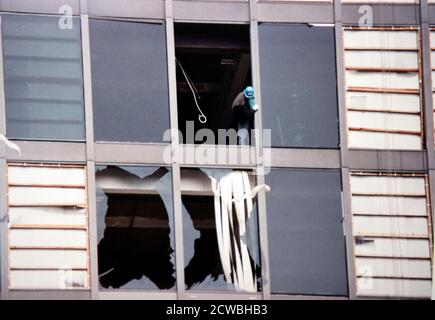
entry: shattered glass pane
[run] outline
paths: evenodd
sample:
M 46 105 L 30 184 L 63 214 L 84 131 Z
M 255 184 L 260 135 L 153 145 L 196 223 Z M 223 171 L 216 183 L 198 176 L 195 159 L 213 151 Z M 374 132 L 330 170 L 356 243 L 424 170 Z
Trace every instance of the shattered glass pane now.
M 230 263 L 228 267 L 232 270 L 229 281 L 225 278 L 222 258 L 227 253 L 219 244 L 218 230 L 220 225 L 216 218 L 215 196 L 212 189 L 211 178 L 218 180 L 235 171 L 219 169 L 182 169 L 181 174 L 182 184 L 181 188 L 182 196 L 183 231 L 184 245 L 185 275 L 186 290 L 245 291 L 241 285 L 235 285 L 234 275 L 238 274 L 240 279 L 241 267 Z M 249 266 L 247 272 L 246 268 L 242 271 L 249 280 L 248 273 L 253 275 L 255 284 L 255 291 L 259 291 L 261 287 L 261 273 L 259 257 L 257 219 L 257 210 L 254 198 L 253 208 L 250 217 L 246 221 L 247 226 L 245 235 L 240 236 L 236 213 L 233 205 L 232 217 L 233 225 L 229 227 L 229 235 L 222 237 L 222 241 L 230 243 L 228 250 L 232 252 L 236 251 L 241 254 L 243 244 L 247 245 L 247 253 L 245 261 Z
M 97 166 L 96 175 L 97 208 L 98 246 L 99 281 L 101 289 L 169 289 L 175 287 L 175 263 L 171 173 L 168 168 L 148 167 L 112 166 Z

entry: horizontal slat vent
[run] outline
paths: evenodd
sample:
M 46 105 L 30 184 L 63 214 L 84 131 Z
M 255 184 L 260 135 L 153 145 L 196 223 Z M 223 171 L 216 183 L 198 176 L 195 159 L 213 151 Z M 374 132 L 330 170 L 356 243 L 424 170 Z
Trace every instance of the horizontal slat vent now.
M 88 227 L 86 184 L 86 172 L 83 166 L 63 165 L 9 164 L 8 168 L 9 232 L 9 285 L 11 289 L 66 289 L 89 288 L 89 272 Z
M 431 297 L 431 250 L 432 238 L 430 204 L 426 175 L 417 174 L 396 174 L 353 172 L 350 177 L 351 203 L 357 290 L 357 296 L 380 297 L 426 298 Z
M 421 107 L 420 50 L 418 29 L 411 27 L 382 27 L 366 28 L 346 27 L 343 36 L 345 53 L 346 102 L 347 112 L 348 142 L 349 148 L 360 149 L 382 149 L 421 150 L 423 146 L 423 137 Z

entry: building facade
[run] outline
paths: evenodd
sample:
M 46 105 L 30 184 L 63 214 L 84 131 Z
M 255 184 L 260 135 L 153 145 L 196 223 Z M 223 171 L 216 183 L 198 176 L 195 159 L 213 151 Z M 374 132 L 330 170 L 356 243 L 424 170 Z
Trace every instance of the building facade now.
M 399 1 L 171 0 L 41 0 L 12 1 L 0 0 L 0 132 L 3 141 L 0 148 L 0 279 L 2 299 L 362 299 L 429 299 L 434 296 L 433 277 L 433 217 L 435 178 L 435 156 L 433 90 L 433 64 L 435 45 L 435 4 L 430 1 Z M 260 110 L 255 113 L 255 129 L 250 146 L 240 146 L 216 140 L 202 143 L 210 131 L 215 136 L 230 125 L 232 100 L 246 85 L 253 85 Z M 261 189 L 240 208 L 233 208 L 230 197 L 240 191 L 243 198 L 255 185 L 269 185 Z M 231 204 L 223 210 L 228 189 Z M 243 193 L 232 181 L 243 181 Z M 235 217 L 241 209 L 246 217 Z

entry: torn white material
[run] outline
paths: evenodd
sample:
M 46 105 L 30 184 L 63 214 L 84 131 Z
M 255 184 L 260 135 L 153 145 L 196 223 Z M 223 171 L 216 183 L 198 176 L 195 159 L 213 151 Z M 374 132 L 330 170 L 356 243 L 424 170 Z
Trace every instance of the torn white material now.
M 216 228 L 219 252 L 226 281 L 234 284 L 237 289 L 252 292 L 257 292 L 257 278 L 255 272 L 255 259 L 251 259 L 247 243 L 247 229 L 253 210 L 253 203 L 252 198 L 262 189 L 269 191 L 270 187 L 266 185 L 260 185 L 252 189 L 247 171 L 232 171 L 218 178 L 209 175 L 212 181 L 212 186 L 214 194 Z
M 21 150 L 19 146 L 12 142 L 8 139 L 2 134 L 0 134 L 0 141 L 4 142 L 6 146 L 14 150 L 21 156 Z

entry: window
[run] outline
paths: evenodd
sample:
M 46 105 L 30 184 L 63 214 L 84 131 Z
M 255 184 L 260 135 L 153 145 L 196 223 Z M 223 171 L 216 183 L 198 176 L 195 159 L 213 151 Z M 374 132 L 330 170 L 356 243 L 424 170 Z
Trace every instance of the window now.
M 427 176 L 422 174 L 415 174 L 352 172 L 351 177 L 352 209 L 357 291 L 357 296 L 376 297 L 430 298 L 432 289 L 431 278 L 431 215 Z
M 261 289 L 261 272 L 259 258 L 257 218 L 257 211 L 255 203 L 255 198 L 251 198 L 251 190 L 254 186 L 255 180 L 247 171 L 215 169 L 186 169 L 181 170 L 181 182 L 184 248 L 185 272 L 185 282 L 187 290 L 239 291 L 256 292 Z
M 170 170 L 164 167 L 98 166 L 96 172 L 97 212 L 98 250 L 98 260 L 100 288 L 104 290 L 124 289 L 169 289 L 175 287 L 175 273 L 174 230 L 172 200 L 172 179 Z
M 90 19 L 90 39 L 92 70 L 93 104 L 95 141 L 134 142 L 162 142 L 164 133 L 169 127 L 169 114 L 165 27 L 163 23 L 146 23 Z
M 417 150 L 423 148 L 423 128 L 422 123 L 419 69 L 420 71 L 419 32 L 415 27 L 404 28 L 388 27 L 368 29 L 349 27 L 344 30 L 345 65 L 346 71 L 346 96 L 348 135 L 348 148 L 363 149 L 398 149 Z
M 249 25 L 209 24 L 203 24 L 175 23 L 175 37 L 177 68 L 178 125 L 183 137 L 183 143 L 237 144 L 237 137 L 233 140 L 225 138 L 219 141 L 218 136 L 218 129 L 226 130 L 231 129 L 238 130 L 236 116 L 233 116 L 233 102 L 237 95 L 251 84 L 251 66 L 249 32 Z M 214 135 L 213 141 L 208 141 L 207 137 L 193 136 L 202 129 L 209 129 Z
M 66 289 L 89 288 L 89 260 L 88 223 L 86 185 L 86 172 L 83 166 L 70 165 L 24 164 L 15 163 L 8 166 L 9 198 L 9 283 L 10 289 Z
M 272 293 L 347 296 L 347 280 L 345 246 L 342 219 L 340 173 L 336 171 L 290 170 L 273 169 L 266 178 L 271 191 L 267 196 L 267 207 L 269 246 L 271 289 Z
M 2 23 L 5 87 L 7 134 L 8 138 L 44 140 L 85 140 L 83 90 L 80 25 L 78 18 L 72 18 L 72 29 L 60 29 L 58 17 L 2 14 Z
M 273 147 L 330 148 L 338 148 L 338 121 L 335 54 L 334 27 L 317 27 L 305 25 L 273 24 L 261 23 L 259 27 L 261 86 L 263 127 L 271 130 L 271 142 Z

